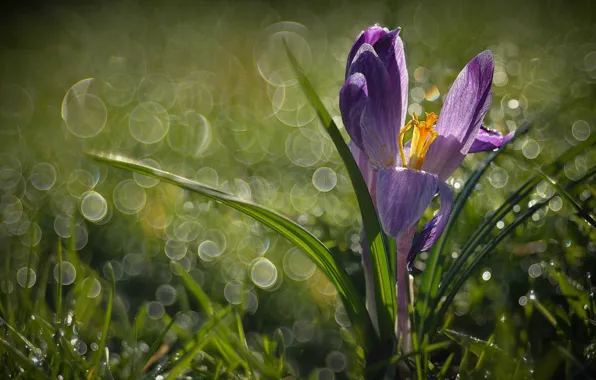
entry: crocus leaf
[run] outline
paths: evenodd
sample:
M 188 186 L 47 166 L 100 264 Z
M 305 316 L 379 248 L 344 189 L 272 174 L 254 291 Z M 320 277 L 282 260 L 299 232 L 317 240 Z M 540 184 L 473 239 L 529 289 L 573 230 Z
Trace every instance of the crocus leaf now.
M 185 178 L 166 171 L 154 168 L 133 160 L 122 157 L 97 153 L 88 153 L 96 160 L 104 162 L 116 167 L 159 179 L 195 193 L 202 195 L 220 202 L 258 220 L 279 233 L 304 251 L 335 285 L 361 344 L 366 352 L 377 346 L 376 334 L 363 302 L 349 276 L 321 241 L 298 224 L 271 210 Z
M 375 292 L 375 300 L 380 338 L 384 346 L 383 350 L 393 346 L 395 333 L 396 305 L 395 278 L 391 275 L 392 271 L 389 265 L 390 261 L 384 240 L 380 223 L 376 213 L 374 205 L 365 182 L 354 158 L 349 148 L 329 113 L 324 106 L 309 80 L 299 66 L 297 61 L 286 43 L 285 45 L 286 51 L 302 88 L 310 103 L 317 112 L 320 120 L 325 127 L 336 147 L 346 167 L 356 194 L 362 216 L 363 224 L 369 245 L 373 272 L 372 274 Z

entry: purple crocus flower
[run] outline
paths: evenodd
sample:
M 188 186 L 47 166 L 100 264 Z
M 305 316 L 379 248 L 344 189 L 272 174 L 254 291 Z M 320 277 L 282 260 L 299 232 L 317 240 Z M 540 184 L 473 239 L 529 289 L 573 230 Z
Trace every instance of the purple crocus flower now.
M 445 227 L 453 206 L 453 191 L 444 181 L 455 171 L 467 154 L 494 149 L 506 142 L 512 135 L 502 136 L 497 132 L 482 127 L 482 121 L 490 106 L 494 65 L 491 51 L 484 51 L 472 59 L 459 74 L 448 92 L 440 114 L 428 113 L 423 121 L 416 113 L 406 124 L 408 92 L 408 79 L 403 42 L 399 36 L 400 28 L 392 31 L 375 25 L 362 32 L 349 53 L 344 84 L 340 92 L 340 107 L 344 125 L 351 138 L 350 147 L 369 188 L 384 230 L 390 236 L 397 239 L 398 310 L 406 307 L 405 282 L 407 258 L 411 250 L 422 251 L 430 249 Z M 413 241 L 418 222 L 437 193 L 441 203 L 439 213 L 423 227 L 415 242 Z M 412 139 L 406 143 L 403 134 L 412 129 Z M 403 318 L 399 330 L 405 329 Z M 367 257 L 363 257 L 366 266 Z

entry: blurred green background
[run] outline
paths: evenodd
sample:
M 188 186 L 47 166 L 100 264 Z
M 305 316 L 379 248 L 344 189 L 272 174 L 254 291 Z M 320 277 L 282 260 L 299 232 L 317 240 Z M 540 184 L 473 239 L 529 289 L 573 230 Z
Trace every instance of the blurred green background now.
M 488 48 L 495 57 L 492 106 L 484 124 L 507 134 L 529 119 L 534 127 L 493 163 L 458 220 L 449 248 L 454 259 L 473 230 L 539 167 L 593 135 L 596 124 L 596 10 L 593 2 L 537 1 L 473 1 L 373 2 L 329 1 L 276 2 L 129 2 L 26 4 L 5 11 L 0 29 L 0 204 L 1 300 L 20 303 L 27 288 L 38 289 L 40 282 L 57 282 L 56 255 L 59 238 L 65 246 L 62 281 L 68 306 L 80 322 L 76 350 L 82 355 L 91 355 L 101 324 L 107 262 L 115 269 L 117 292 L 109 345 L 114 363 L 127 355 L 130 323 L 144 316 L 137 333 L 140 350 L 147 350 L 169 317 L 181 311 L 177 324 L 190 332 L 206 320 L 184 288 L 170 261 L 178 261 L 216 303 L 240 305 L 249 345 L 281 328 L 289 362 L 297 376 L 346 377 L 359 366 L 355 350 L 344 333 L 350 323 L 332 285 L 303 253 L 264 226 L 224 206 L 150 178 L 114 169 L 86 158 L 81 152 L 96 151 L 134 158 L 269 207 L 300 223 L 326 243 L 365 292 L 360 262 L 361 220 L 349 178 L 333 145 L 295 81 L 280 41 L 285 37 L 340 128 L 338 99 L 348 51 L 359 32 L 374 23 L 402 28 L 410 79 L 408 113 L 438 112 L 450 84 L 471 57 Z M 556 334 L 542 317 L 527 318 L 524 310 L 531 288 L 548 305 L 564 304 L 550 261 L 579 281 L 594 268 L 595 232 L 558 196 L 506 239 L 458 294 L 450 313 L 458 330 L 486 339 L 505 320 L 506 343 L 543 358 L 543 346 Z M 594 164 L 593 150 L 567 163 L 559 176 L 572 180 L 582 178 Z M 459 190 L 481 155 L 469 157 L 447 182 Z M 515 214 L 554 194 L 553 187 L 542 182 Z M 577 190 L 576 199 L 589 210 L 595 210 L 593 182 Z M 89 289 L 85 303 L 73 303 L 85 283 Z M 516 216 L 510 215 L 496 226 L 501 229 Z M 415 266 L 423 270 L 426 257 L 423 253 Z M 173 329 L 165 341 L 173 343 L 177 338 Z M 436 207 L 428 210 L 425 219 L 431 218 Z M 48 290 L 46 298 L 51 302 L 55 296 Z

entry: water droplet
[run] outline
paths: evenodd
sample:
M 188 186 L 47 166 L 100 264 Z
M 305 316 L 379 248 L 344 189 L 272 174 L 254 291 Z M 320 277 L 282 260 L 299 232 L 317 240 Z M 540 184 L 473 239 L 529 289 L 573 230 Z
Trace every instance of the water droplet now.
M 176 291 L 171 285 L 167 284 L 161 284 L 157 289 L 155 294 L 156 300 L 165 306 L 172 305 L 176 300 Z
M 17 281 L 20 286 L 24 288 L 29 288 L 33 287 L 36 282 L 36 274 L 34 270 L 30 268 L 26 267 L 21 267 L 17 272 Z
M 278 274 L 277 269 L 273 263 L 265 258 L 258 258 L 253 262 L 251 270 L 251 278 L 254 283 L 259 287 L 265 289 L 271 288 L 275 283 L 277 279 Z
M 114 204 L 118 210 L 125 214 L 133 214 L 141 210 L 144 206 L 146 202 L 146 197 L 145 190 L 134 181 L 132 180 L 124 180 L 115 187 L 113 194 L 113 198 Z
M 157 103 L 151 102 L 139 104 L 131 113 L 129 119 L 129 129 L 131 134 L 136 140 L 145 144 L 153 144 L 162 140 L 168 132 L 170 125 L 168 113 L 164 107 Z
M 62 285 L 70 285 L 75 281 L 76 277 L 76 270 L 73 264 L 67 261 L 63 261 L 61 265 L 57 263 L 54 268 L 54 280 L 59 281 L 60 272 L 60 268 L 62 268 Z
M 107 120 L 107 110 L 105 105 L 101 99 L 95 95 L 89 93 L 90 87 L 93 83 L 94 79 L 90 78 L 80 81 L 71 87 L 64 98 L 62 104 L 62 117 L 71 133 L 77 137 L 88 138 L 95 136 L 104 128 Z
M 537 277 L 541 276 L 542 272 L 542 267 L 540 264 L 534 263 L 529 267 L 528 272 L 529 276 L 533 278 L 537 278 Z
M 292 248 L 284 254 L 283 267 L 286 274 L 292 279 L 296 281 L 303 281 L 311 277 L 315 272 L 316 266 L 304 252 L 297 248 Z
M 108 206 L 106 201 L 102 195 L 94 191 L 91 191 L 84 194 L 80 204 L 80 210 L 82 215 L 88 220 L 93 222 L 97 222 L 103 219 L 106 215 L 108 211 Z
M 337 182 L 337 176 L 334 170 L 330 168 L 326 167 L 321 167 L 316 170 L 313 174 L 312 179 L 313 186 L 318 190 L 322 192 L 327 192 L 332 190 L 336 186 Z
M 57 174 L 55 169 L 52 165 L 48 163 L 43 162 L 41 163 L 37 163 L 32 169 L 30 175 L 29 180 L 33 186 L 39 190 L 45 191 L 51 189 L 54 185 L 57 178 Z

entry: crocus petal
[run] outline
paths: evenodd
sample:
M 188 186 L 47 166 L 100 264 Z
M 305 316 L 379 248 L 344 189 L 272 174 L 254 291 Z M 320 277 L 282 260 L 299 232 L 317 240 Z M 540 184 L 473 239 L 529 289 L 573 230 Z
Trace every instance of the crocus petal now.
M 390 236 L 396 238 L 416 223 L 430 204 L 437 190 L 438 182 L 437 176 L 427 172 L 398 167 L 380 169 L 377 187 L 377 202 L 378 212 L 384 231 Z
M 397 138 L 400 129 L 395 112 L 396 108 L 393 103 L 388 74 L 384 65 L 370 44 L 363 44 L 355 56 L 351 69 L 352 74 L 361 73 L 365 76 L 368 96 L 360 124 L 360 129 L 362 144 L 362 149 L 371 162 L 372 167 L 376 169 L 382 167 L 393 166 L 398 153 Z
M 362 114 L 368 98 L 366 79 L 362 73 L 355 73 L 347 79 L 340 91 L 340 109 L 344 125 L 351 138 L 351 141 L 362 150 L 362 143 L 360 122 L 362 118 Z
M 346 66 L 346 79 L 348 78 L 351 65 L 357 52 L 364 43 L 366 43 L 370 45 L 374 45 L 379 39 L 389 33 L 389 29 L 377 25 L 373 25 L 364 31 L 360 33 L 349 53 Z
M 439 135 L 429 149 L 422 169 L 437 174 L 442 181 L 450 176 L 459 165 L 471 147 L 490 105 L 491 95 L 491 88 L 494 66 L 492 55 L 488 50 L 481 53 L 471 60 L 459 74 L 449 91 L 441 111 L 436 129 Z
M 512 132 L 504 136 L 502 134 L 495 130 L 490 129 L 482 125 L 478 133 L 469 150 L 468 153 L 474 153 L 494 150 L 494 149 L 498 148 L 508 142 L 513 136 L 515 132 Z
M 352 140 L 349 144 L 350 149 L 358 166 L 367 186 L 371 197 L 374 203 L 376 200 L 376 192 L 378 175 L 378 171 L 373 170 L 370 165 L 368 158 L 358 147 Z
M 438 213 L 427 223 L 425 225 L 420 233 L 415 240 L 411 250 L 408 256 L 408 269 L 411 270 L 411 266 L 418 252 L 426 251 L 430 250 L 443 231 L 448 221 L 453 208 L 453 191 L 445 182 L 439 182 L 438 187 L 440 202 L 440 208 Z
M 408 73 L 406 65 L 404 45 L 399 35 L 401 28 L 397 28 L 379 39 L 373 46 L 379 57 L 383 62 L 388 73 L 391 87 L 392 103 L 397 108 L 394 114 L 400 116 L 396 122 L 399 127 L 404 126 L 408 101 Z

